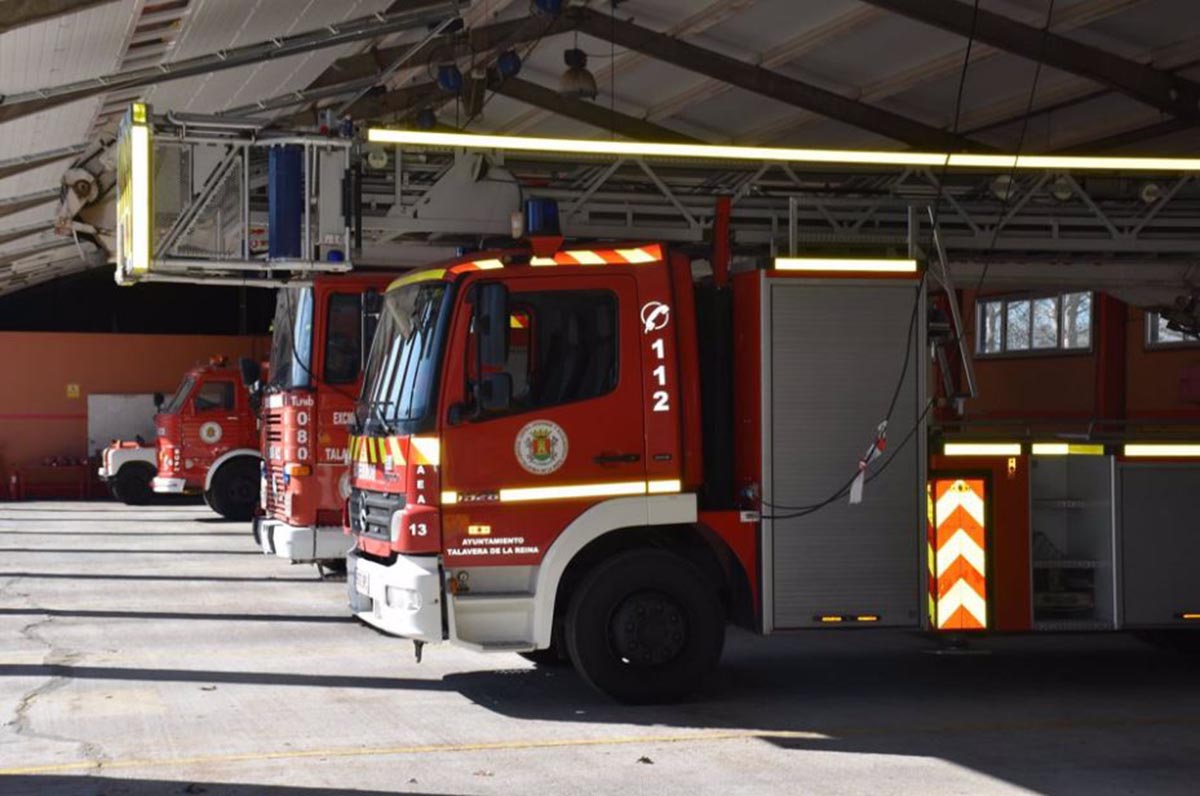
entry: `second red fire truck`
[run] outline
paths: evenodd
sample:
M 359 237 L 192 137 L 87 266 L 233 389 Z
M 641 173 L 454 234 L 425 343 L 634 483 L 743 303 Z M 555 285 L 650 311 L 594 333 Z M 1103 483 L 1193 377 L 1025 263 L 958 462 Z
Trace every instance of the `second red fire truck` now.
M 260 399 L 262 406 L 262 515 L 254 519 L 254 536 L 265 552 L 293 561 L 342 568 L 349 543 L 342 529 L 343 506 L 348 495 L 347 438 L 360 385 L 364 355 L 373 334 L 382 292 L 392 277 L 362 273 L 345 276 L 317 276 L 309 286 L 284 288 L 278 292 L 270 366 L 271 375 Z M 251 361 L 244 378 L 253 381 L 258 366 Z
M 195 367 L 185 374 L 176 392 L 160 404 L 155 420 L 157 439 L 157 473 L 152 482 L 154 492 L 162 494 L 202 494 L 210 508 L 230 520 L 250 520 L 258 503 L 259 463 L 257 424 L 251 397 L 241 384 L 239 372 L 229 365 L 226 357 L 215 357 L 207 364 Z

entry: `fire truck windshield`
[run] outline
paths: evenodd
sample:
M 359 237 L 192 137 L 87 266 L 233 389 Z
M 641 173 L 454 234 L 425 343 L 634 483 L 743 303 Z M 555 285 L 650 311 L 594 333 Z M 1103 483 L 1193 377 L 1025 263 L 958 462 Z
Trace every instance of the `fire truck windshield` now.
M 434 393 L 449 302 L 448 284 L 441 282 L 425 282 L 405 286 L 387 293 L 368 361 L 359 408 L 359 427 L 390 431 L 416 432 L 430 413 L 435 399 Z
M 312 288 L 283 288 L 278 291 L 275 315 L 273 322 L 273 336 L 269 367 L 270 377 L 269 386 L 278 389 L 290 389 L 310 386 L 312 379 L 311 368 L 312 362 L 313 298 Z
M 182 407 L 195 384 L 195 377 L 191 375 L 186 375 L 177 390 L 160 405 L 158 412 L 162 414 L 171 414 L 177 412 Z

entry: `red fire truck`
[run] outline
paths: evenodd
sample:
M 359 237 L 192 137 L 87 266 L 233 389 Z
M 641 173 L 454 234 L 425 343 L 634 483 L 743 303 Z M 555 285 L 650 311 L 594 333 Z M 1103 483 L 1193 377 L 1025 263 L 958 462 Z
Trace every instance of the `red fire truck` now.
M 230 366 L 226 357 L 214 357 L 208 364 L 195 367 L 185 374 L 176 392 L 161 404 L 155 418 L 158 455 L 158 472 L 152 483 L 154 492 L 164 494 L 203 494 L 208 505 L 219 514 L 231 520 L 250 520 L 258 503 L 260 455 L 257 444 L 257 423 L 250 395 L 241 385 L 238 371 Z
M 659 245 L 477 254 L 399 279 L 387 289 L 350 446 L 352 473 L 347 523 L 355 545 L 347 561 L 350 610 L 368 624 L 421 644 L 446 640 L 478 650 L 507 650 L 545 660 L 568 657 L 587 681 L 620 701 L 658 703 L 694 691 L 720 658 L 727 621 L 767 634 L 804 629 L 882 627 L 948 631 L 1179 628 L 1200 619 L 1199 542 L 1187 510 L 1166 510 L 1162 496 L 1194 494 L 1198 469 L 1108 446 L 1086 461 L 1065 446 L 1039 452 L 1025 440 L 999 449 L 968 447 L 961 459 L 936 440 L 937 468 L 929 477 L 925 280 L 912 260 L 780 259 L 765 268 L 695 278 L 689 257 Z M 1040 483 L 1046 514 L 1020 523 L 1022 484 Z M 1085 535 L 1077 530 L 1083 515 L 1099 524 Z
M 386 275 L 317 276 L 310 286 L 280 289 L 277 300 L 270 365 L 271 376 L 261 397 L 263 474 L 260 489 L 264 516 L 254 518 L 254 536 L 265 552 L 296 562 L 311 562 L 323 567 L 342 568 L 349 544 L 342 527 L 343 506 L 350 490 L 347 463 L 348 426 L 353 422 L 355 404 L 361 384 L 362 362 L 378 317 L 380 294 L 393 277 Z M 250 361 L 244 379 L 256 379 L 257 365 Z

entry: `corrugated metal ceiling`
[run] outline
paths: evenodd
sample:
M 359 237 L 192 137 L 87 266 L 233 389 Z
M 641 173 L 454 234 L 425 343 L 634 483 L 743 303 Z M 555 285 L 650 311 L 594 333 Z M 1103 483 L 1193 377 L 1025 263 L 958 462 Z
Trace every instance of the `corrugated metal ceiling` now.
M 936 127 L 951 127 L 967 41 L 963 37 L 856 0 L 627 0 L 618 5 L 618 15 L 644 26 Z M 0 95 L 114 72 L 135 57 L 172 61 L 307 30 L 402 5 L 383 0 L 227 0 L 118 1 L 0 33 Z M 534 42 L 521 77 L 554 88 L 563 69 L 562 51 L 577 42 L 587 52 L 600 89 L 596 103 L 713 142 L 897 148 L 898 142 L 716 81 L 584 35 L 566 33 Z M 958 128 L 982 143 L 1010 149 L 1023 137 L 1024 150 L 1057 150 L 1162 121 L 1164 112 L 1081 77 L 1044 66 L 1040 71 L 1034 117 L 1022 123 L 1036 67 L 1033 61 L 974 43 Z M 1200 80 L 1200 20 L 1195 0 L 1056 0 L 1051 30 L 1115 54 Z M 117 96 L 121 103 L 138 94 L 161 108 L 204 113 L 246 104 L 308 86 L 337 59 L 364 48 L 346 46 L 167 83 Z M 98 96 L 0 124 L 0 161 L 82 142 L 92 135 L 103 98 Z M 598 130 L 502 96 L 494 96 L 469 129 L 571 135 L 597 135 Z M 0 201 L 56 186 L 65 160 L 0 180 Z M 980 7 L 1040 28 L 1044 21 L 1048 0 L 982 0 Z M 523 17 L 530 11 L 525 0 L 474 0 L 467 24 Z M 1133 145 L 1144 152 L 1195 152 L 1195 136 L 1181 130 Z M 0 231 L 53 217 L 49 205 L 0 217 Z M 427 66 L 397 73 L 392 85 L 428 81 Z M 456 121 L 453 102 L 441 109 L 444 121 Z M 179 22 L 156 22 L 167 6 Z M 170 36 L 156 37 L 157 24 L 170 25 Z M 596 0 L 590 6 L 607 14 L 612 5 Z

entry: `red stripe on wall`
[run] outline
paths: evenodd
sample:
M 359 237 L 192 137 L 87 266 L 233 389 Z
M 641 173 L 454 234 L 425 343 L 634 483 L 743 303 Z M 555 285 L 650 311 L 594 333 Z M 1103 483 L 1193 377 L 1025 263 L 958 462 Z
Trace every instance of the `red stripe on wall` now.
M 56 413 L 0 413 L 0 420 L 86 420 L 88 416 L 84 413 L 78 414 Z

